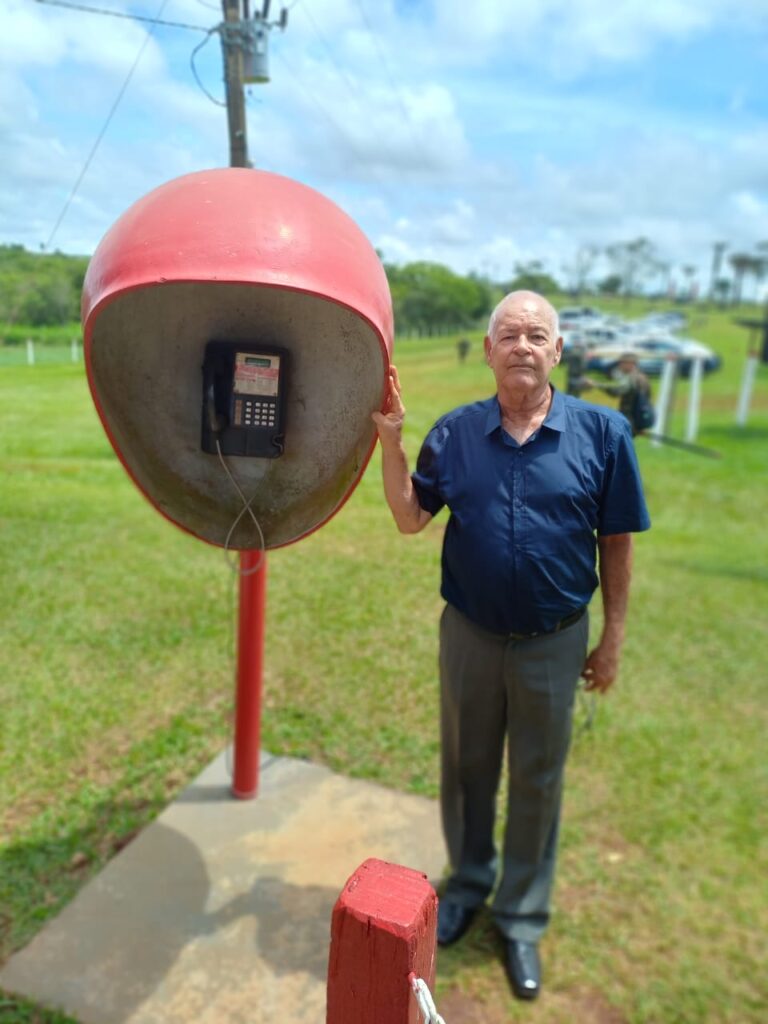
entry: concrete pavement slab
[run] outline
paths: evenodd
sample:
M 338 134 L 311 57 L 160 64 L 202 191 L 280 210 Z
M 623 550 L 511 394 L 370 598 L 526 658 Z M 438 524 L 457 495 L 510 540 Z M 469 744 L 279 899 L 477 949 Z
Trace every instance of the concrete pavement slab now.
M 324 1021 L 326 973 L 332 908 L 347 878 L 369 856 L 421 870 L 435 883 L 445 867 L 437 803 L 337 775 L 326 768 L 295 759 L 265 756 L 262 760 L 259 797 L 251 802 L 231 799 L 226 759 L 223 753 L 151 824 L 82 889 L 75 899 L 0 970 L 0 986 L 44 1005 L 64 1010 L 85 1024 L 320 1024 Z

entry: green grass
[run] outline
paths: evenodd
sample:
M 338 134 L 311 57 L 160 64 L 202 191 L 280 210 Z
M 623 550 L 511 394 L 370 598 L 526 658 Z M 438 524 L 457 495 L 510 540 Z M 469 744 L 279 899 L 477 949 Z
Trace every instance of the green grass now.
M 766 1020 L 768 1001 L 764 970 L 766 801 L 764 667 L 768 638 L 768 368 L 760 367 L 749 428 L 738 429 L 733 422 L 747 334 L 718 311 L 690 332 L 723 353 L 724 369 L 704 380 L 700 442 L 722 453 L 717 461 L 637 440 L 654 526 L 638 539 L 628 638 L 620 681 L 574 746 L 569 768 L 555 919 L 543 946 L 548 988 L 535 1012 L 537 1021 L 691 1022 L 757 1024 Z M 175 530 L 145 502 L 117 464 L 92 409 L 81 365 L 5 366 L 0 372 L 0 570 L 3 582 L 0 695 L 0 959 L 19 947 L 228 742 L 232 699 L 234 579 L 220 552 Z M 270 751 L 321 761 L 339 771 L 431 797 L 437 794 L 436 635 L 442 516 L 419 537 L 400 538 L 383 503 L 377 457 L 340 515 L 312 537 L 270 555 L 263 746 Z M 476 331 L 467 365 L 457 365 L 454 337 L 400 342 L 396 350 L 408 411 L 407 445 L 413 458 L 425 432 L 441 411 L 492 391 Z M 439 954 L 438 1007 L 468 1004 L 489 1024 L 531 1016 L 508 998 L 490 922 L 485 916 L 460 947 Z M 65 1018 L 0 995 L 0 1021 L 64 1024 Z M 672 434 L 682 436 L 688 384 L 679 386 Z

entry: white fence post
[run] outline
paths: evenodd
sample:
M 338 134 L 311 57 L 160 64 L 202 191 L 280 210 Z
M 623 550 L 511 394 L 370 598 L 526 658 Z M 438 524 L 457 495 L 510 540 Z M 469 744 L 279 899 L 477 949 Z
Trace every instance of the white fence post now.
M 757 351 L 751 351 L 748 355 L 743 374 L 737 409 L 736 416 L 736 424 L 742 427 L 746 425 L 754 382 L 759 358 Z
M 703 358 L 693 358 L 690 373 L 690 384 L 687 421 L 685 440 L 690 443 L 695 441 L 698 433 L 701 396 L 701 385 L 703 369 Z
M 653 435 L 665 435 L 671 410 L 674 392 L 674 385 L 677 367 L 677 358 L 673 355 L 669 355 L 664 364 L 657 404 L 657 414 L 655 423 L 650 433 L 653 443 L 658 446 L 661 442 L 657 440 L 653 441 Z
M 79 349 L 78 342 L 77 338 L 71 338 L 71 361 L 74 363 L 78 362 L 79 358 Z
M 26 341 L 27 359 L 27 363 L 31 366 L 35 364 L 35 360 L 34 343 L 32 339 L 28 338 Z

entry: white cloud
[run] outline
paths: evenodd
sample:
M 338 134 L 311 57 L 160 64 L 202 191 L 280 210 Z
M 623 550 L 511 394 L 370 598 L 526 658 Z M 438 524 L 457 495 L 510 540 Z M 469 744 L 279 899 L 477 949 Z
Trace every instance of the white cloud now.
M 130 19 L 102 17 L 73 9 L 66 10 L 47 5 L 38 5 L 22 0 L 6 0 L 7 6 L 2 15 L 0 39 L 0 59 L 5 67 L 53 67 L 65 58 L 113 74 L 129 67 L 149 32 L 149 27 Z M 153 40 L 148 45 L 142 63 L 145 69 L 163 65 L 162 52 Z M 111 9 L 121 11 L 120 7 L 114 4 Z
M 760 196 L 751 191 L 743 190 L 730 195 L 727 205 L 727 211 L 732 214 L 732 221 L 736 236 L 742 240 L 748 240 L 749 244 L 753 246 L 768 240 L 768 200 L 765 195 Z
M 431 82 L 403 85 L 395 94 L 385 79 L 361 78 L 353 91 L 347 78 L 313 57 L 298 61 L 292 56 L 277 59 L 275 74 L 281 73 L 280 86 L 285 100 L 276 116 L 305 125 L 300 150 L 294 150 L 295 164 L 310 166 L 315 174 L 331 177 L 341 174 L 381 184 L 392 179 L 443 177 L 465 162 L 470 153 L 464 128 L 450 92 L 441 83 Z
M 385 261 L 397 264 L 403 264 L 423 258 L 423 250 L 414 246 L 400 235 L 391 235 L 383 232 L 374 238 L 375 245 L 384 255 Z
M 476 233 L 476 223 L 475 212 L 472 206 L 462 199 L 454 199 L 449 210 L 434 219 L 431 236 L 435 241 L 447 245 L 467 245 L 472 243 Z
M 44 16 L 41 8 L 19 0 L 7 0 L 7 5 L 2 13 L 0 40 L 0 62 L 4 68 L 30 66 L 51 66 L 62 57 L 66 49 L 66 38 L 70 27 L 61 12 L 54 12 L 49 20 Z M 64 23 L 61 32 L 56 29 L 56 23 Z

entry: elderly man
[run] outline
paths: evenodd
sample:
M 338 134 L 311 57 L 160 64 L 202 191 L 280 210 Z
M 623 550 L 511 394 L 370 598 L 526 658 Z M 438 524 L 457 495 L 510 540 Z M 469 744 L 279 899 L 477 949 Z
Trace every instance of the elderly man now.
M 650 526 L 629 427 L 623 415 L 556 392 L 549 378 L 563 351 L 556 312 L 543 297 L 527 291 L 506 296 L 492 313 L 485 343 L 486 358 L 496 380 L 496 396 L 456 409 L 441 418 L 426 437 L 412 477 L 402 443 L 404 408 L 397 371 L 392 367 L 388 412 L 373 413 L 382 445 L 384 492 L 398 528 L 404 533 L 419 533 L 445 504 L 450 511 L 442 555 L 442 594 L 447 603 L 440 623 L 441 737 L 442 742 L 441 807 L 451 872 L 438 914 L 438 943 L 448 945 L 459 940 L 496 884 L 498 865 L 493 833 L 504 743 L 507 738 L 509 775 L 506 824 L 499 879 L 491 912 L 505 943 L 505 965 L 513 991 L 519 998 L 534 999 L 541 988 L 538 942 L 547 925 L 556 854 L 563 773 L 570 737 L 573 700 L 580 675 L 589 690 L 605 693 L 616 678 L 624 633 L 632 558 L 632 533 Z M 599 640 L 588 656 L 588 604 L 598 584 L 597 556 L 605 622 Z

